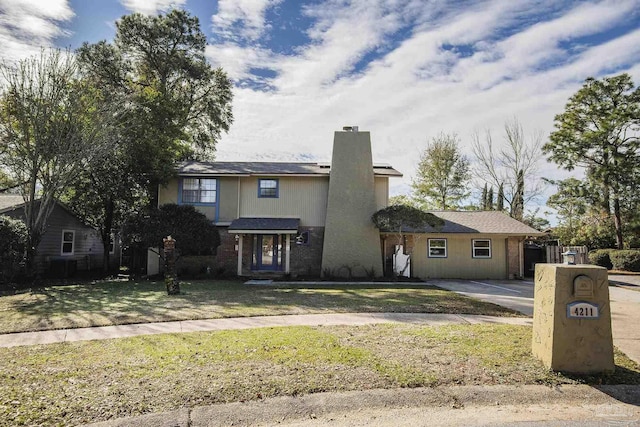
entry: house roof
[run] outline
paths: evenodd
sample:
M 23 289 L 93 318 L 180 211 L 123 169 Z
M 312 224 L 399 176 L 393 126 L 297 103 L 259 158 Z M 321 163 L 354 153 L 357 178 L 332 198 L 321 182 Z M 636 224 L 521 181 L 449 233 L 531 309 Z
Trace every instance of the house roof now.
M 428 226 L 422 229 L 407 229 L 406 232 L 425 233 L 466 233 L 518 235 L 525 236 L 542 235 L 543 233 L 511 217 L 504 212 L 496 211 L 429 211 L 434 215 L 444 220 L 445 224 L 442 227 L 436 228 Z
M 5 194 L 1 194 L 0 197 L 0 213 L 7 211 L 12 210 L 23 205 L 25 201 L 21 195 Z
M 320 163 L 276 162 L 203 162 L 189 161 L 178 164 L 178 175 L 220 175 L 243 176 L 270 176 L 293 175 L 317 175 L 324 176 L 329 175 L 331 165 Z M 373 167 L 374 174 L 378 176 L 393 176 L 400 177 L 403 175 L 388 164 L 374 164 Z
M 228 233 L 239 233 L 252 234 L 263 233 L 268 231 L 274 234 L 291 234 L 297 232 L 300 220 L 296 218 L 251 218 L 241 217 L 232 221 L 228 229 Z

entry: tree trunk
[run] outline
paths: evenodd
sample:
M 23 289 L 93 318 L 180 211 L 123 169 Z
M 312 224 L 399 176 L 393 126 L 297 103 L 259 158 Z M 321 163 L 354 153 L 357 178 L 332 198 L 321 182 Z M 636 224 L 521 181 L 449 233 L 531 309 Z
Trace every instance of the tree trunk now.
M 109 272 L 110 268 L 110 251 L 111 235 L 113 223 L 113 219 L 115 206 L 114 202 L 111 197 L 105 204 L 105 216 L 104 227 L 102 231 L 103 255 L 103 263 L 102 270 L 105 275 Z
M 616 245 L 617 249 L 623 249 L 623 238 L 622 227 L 621 214 L 620 201 L 618 196 L 616 195 L 613 200 L 614 204 L 614 220 L 616 236 Z

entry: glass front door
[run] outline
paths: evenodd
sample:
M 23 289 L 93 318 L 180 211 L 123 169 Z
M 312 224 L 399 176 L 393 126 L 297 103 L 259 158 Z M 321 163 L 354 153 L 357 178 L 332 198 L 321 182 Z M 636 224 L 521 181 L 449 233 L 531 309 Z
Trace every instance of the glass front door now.
M 252 270 L 282 270 L 282 243 L 283 239 L 278 235 L 262 235 L 254 235 L 253 244 L 253 249 Z

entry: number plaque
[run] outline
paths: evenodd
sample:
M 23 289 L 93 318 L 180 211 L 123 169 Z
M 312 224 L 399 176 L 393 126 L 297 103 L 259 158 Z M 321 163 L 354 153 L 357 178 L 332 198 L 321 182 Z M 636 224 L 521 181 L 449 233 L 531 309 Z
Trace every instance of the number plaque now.
M 567 304 L 567 318 L 589 319 L 599 319 L 599 308 L 597 304 L 591 303 L 584 301 L 578 301 Z

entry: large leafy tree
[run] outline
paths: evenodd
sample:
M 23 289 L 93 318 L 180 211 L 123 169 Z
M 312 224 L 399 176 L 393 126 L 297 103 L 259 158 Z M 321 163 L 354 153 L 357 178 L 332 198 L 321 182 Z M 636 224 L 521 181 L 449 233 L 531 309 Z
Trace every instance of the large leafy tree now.
M 151 207 L 157 206 L 157 187 L 173 176 L 176 161 L 186 159 L 212 159 L 221 133 L 227 131 L 232 121 L 231 104 L 232 96 L 231 83 L 223 70 L 212 68 L 205 58 L 206 38 L 200 29 L 198 19 L 181 10 L 173 10 L 167 14 L 153 17 L 136 14 L 125 16 L 116 24 L 117 30 L 114 45 L 103 41 L 95 44 L 85 44 L 77 51 L 84 77 L 101 89 L 104 101 L 121 105 L 118 115 L 118 129 L 110 134 L 114 148 L 110 153 L 108 162 L 85 171 L 68 194 L 69 203 L 75 211 L 89 223 L 99 229 L 106 249 L 114 230 L 129 213 L 137 209 L 140 201 L 147 201 Z M 104 269 L 108 268 L 108 251 L 105 250 Z
M 431 140 L 421 155 L 419 162 L 416 177 L 412 180 L 413 197 L 421 201 L 428 207 L 445 210 L 458 207 L 461 201 L 468 196 L 466 184 L 469 178 L 469 163 L 465 156 L 460 153 L 458 135 L 441 134 Z
M 14 65 L 5 64 L 0 68 L 0 72 L 5 82 L 0 95 L 0 164 L 7 173 L 12 181 L 20 184 L 20 191 L 25 202 L 25 221 L 28 233 L 27 252 L 27 267 L 32 271 L 34 257 L 55 201 L 82 171 L 102 161 L 110 148 L 103 136 L 110 132 L 112 119 L 111 106 L 95 102 L 97 94 L 93 86 L 80 78 L 76 59 L 71 53 L 57 50 L 43 50 L 40 55 L 23 60 Z
M 212 68 L 205 58 L 206 38 L 200 29 L 199 19 L 182 10 L 173 10 L 167 14 L 152 17 L 139 14 L 126 15 L 117 24 L 115 46 L 125 60 L 126 83 L 131 93 L 135 108 L 136 126 L 130 128 L 138 143 L 133 146 L 131 155 L 139 161 L 138 165 L 152 187 L 152 192 L 157 189 L 157 183 L 163 182 L 174 173 L 174 161 L 189 158 L 213 158 L 216 143 L 222 133 L 228 130 L 233 118 L 231 109 L 232 93 L 230 80 L 221 68 Z
M 504 128 L 504 144 L 495 144 L 491 130 L 486 130 L 483 139 L 477 131 L 473 136 L 473 151 L 475 159 L 474 175 L 482 182 L 486 183 L 498 189 L 498 199 L 497 204 L 501 206 L 498 210 L 507 207 L 511 217 L 522 221 L 526 204 L 541 194 L 543 184 L 537 175 L 538 162 L 543 158 L 541 148 L 543 143 L 542 134 L 537 132 L 527 136 L 518 120 L 514 118 L 506 122 Z
M 192 205 L 165 204 L 156 209 L 144 209 L 130 215 L 125 221 L 123 227 L 123 241 L 126 245 L 142 249 L 153 248 L 161 248 L 165 237 L 170 236 L 177 241 L 176 248 L 181 256 L 198 255 L 213 255 L 220 243 L 220 237 L 217 229 L 205 215 L 197 211 Z
M 640 88 L 635 88 L 631 78 L 627 73 L 616 76 L 599 79 L 587 78 L 582 88 L 569 99 L 564 112 L 555 117 L 555 130 L 550 136 L 550 141 L 544 145 L 543 151 L 549 155 L 549 159 L 568 170 L 580 167 L 585 169 L 587 181 L 599 188 L 601 195 L 601 207 L 605 213 L 613 217 L 616 235 L 616 246 L 621 249 L 624 245 L 623 230 L 623 196 L 632 188 L 637 188 L 638 171 L 640 167 Z

